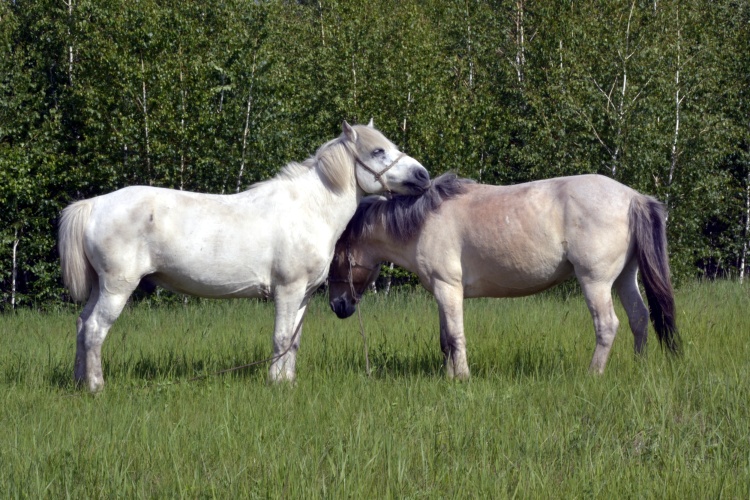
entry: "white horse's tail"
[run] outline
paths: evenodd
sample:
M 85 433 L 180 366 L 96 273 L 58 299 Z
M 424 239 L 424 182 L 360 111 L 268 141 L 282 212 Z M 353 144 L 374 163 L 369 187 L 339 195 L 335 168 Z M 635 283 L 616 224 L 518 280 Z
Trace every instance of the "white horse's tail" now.
M 651 319 L 661 344 L 674 354 L 681 354 L 681 343 L 679 333 L 677 329 L 673 288 L 671 282 L 667 249 L 666 228 L 666 211 L 664 205 L 655 199 L 641 194 L 632 199 L 630 209 L 630 219 L 631 233 L 635 238 L 639 268 L 647 298 Z
M 72 299 L 76 301 L 84 301 L 88 296 L 94 281 L 97 277 L 95 271 L 85 254 L 83 245 L 84 231 L 91 213 L 92 205 L 89 199 L 73 203 L 62 211 L 59 228 L 58 245 L 61 263 L 63 282 L 68 289 Z

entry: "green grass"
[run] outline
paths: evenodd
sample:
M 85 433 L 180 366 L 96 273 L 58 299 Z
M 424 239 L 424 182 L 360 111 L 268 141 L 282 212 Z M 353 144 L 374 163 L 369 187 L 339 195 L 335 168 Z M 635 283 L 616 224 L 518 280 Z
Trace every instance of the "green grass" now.
M 750 498 L 750 289 L 726 282 L 687 286 L 678 291 L 677 302 L 685 349 L 684 359 L 673 362 L 661 352 L 652 334 L 648 358 L 635 360 L 624 314 L 618 310 L 622 325 L 604 377 L 586 373 L 594 345 L 592 322 L 580 296 L 467 301 L 465 314 L 471 382 L 457 383 L 443 379 L 435 302 L 424 293 L 396 293 L 389 297 L 367 296 L 362 307 L 374 376 L 367 378 L 357 317 L 338 321 L 321 295 L 311 303 L 304 329 L 295 387 L 267 385 L 267 365 L 188 383 L 189 378 L 268 356 L 273 322 L 273 304 L 249 301 L 201 302 L 153 309 L 144 304 L 127 309 L 110 333 L 104 348 L 105 392 L 95 397 L 74 388 L 72 382 L 75 313 L 38 314 L 26 311 L 0 317 L 0 497 L 115 497 L 355 497 L 740 498 Z

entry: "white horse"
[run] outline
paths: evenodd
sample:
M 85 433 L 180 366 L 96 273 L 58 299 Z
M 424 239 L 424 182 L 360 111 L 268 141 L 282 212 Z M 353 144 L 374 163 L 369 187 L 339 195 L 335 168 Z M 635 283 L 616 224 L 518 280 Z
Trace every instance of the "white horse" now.
M 429 187 L 430 177 L 423 165 L 405 154 L 371 125 L 366 126 L 343 123 L 343 135 L 321 146 L 314 156 L 302 163 L 289 163 L 275 178 L 254 185 L 246 191 L 232 195 L 203 194 L 143 186 L 126 187 L 112 193 L 70 204 L 61 214 L 59 244 L 63 278 L 72 298 L 79 302 L 89 298 L 77 322 L 77 346 L 74 374 L 76 382 L 85 382 L 91 392 L 102 390 L 104 383 L 101 365 L 101 348 L 107 334 L 131 294 L 142 281 L 185 294 L 210 298 L 273 297 L 276 309 L 273 342 L 274 357 L 269 373 L 271 381 L 293 381 L 302 321 L 310 296 L 326 278 L 335 244 L 364 194 L 386 192 L 417 194 Z
M 614 285 L 625 308 L 634 337 L 636 354 L 642 352 L 647 342 L 648 312 L 640 294 L 636 277 L 640 270 L 655 329 L 662 344 L 675 354 L 680 351 L 666 243 L 664 207 L 661 203 L 607 177 L 592 175 L 557 178 L 510 186 L 491 186 L 471 183 L 448 174 L 435 178 L 430 189 L 418 197 L 397 196 L 390 200 L 364 200 L 338 242 L 329 277 L 330 306 L 341 319 L 352 315 L 365 289 L 378 277 L 381 261 L 391 261 L 417 274 L 422 285 L 437 298 L 440 318 L 440 338 L 448 377 L 469 378 L 463 322 L 463 299 L 473 297 L 514 297 L 534 294 L 554 286 L 574 276 L 578 279 L 594 323 L 596 346 L 590 368 L 595 373 L 603 373 L 619 324 L 610 293 Z

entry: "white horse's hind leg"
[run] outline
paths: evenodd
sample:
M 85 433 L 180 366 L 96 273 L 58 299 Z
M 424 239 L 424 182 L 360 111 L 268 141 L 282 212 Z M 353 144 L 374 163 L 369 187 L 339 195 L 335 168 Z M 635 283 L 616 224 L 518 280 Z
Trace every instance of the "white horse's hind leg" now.
M 83 384 L 86 380 L 86 343 L 85 324 L 88 320 L 99 298 L 99 287 L 96 281 L 91 290 L 89 298 L 83 310 L 77 319 L 76 352 L 74 367 L 74 379 L 77 384 Z
M 110 328 L 122 311 L 130 294 L 126 293 L 115 294 L 100 290 L 97 284 L 92 291 L 92 296 L 78 320 L 77 345 L 76 361 L 74 374 L 77 382 L 81 383 L 85 382 L 91 392 L 97 392 L 103 389 L 104 382 L 101 364 L 101 351 L 102 345 Z
M 596 346 L 590 366 L 590 371 L 600 374 L 604 372 L 608 357 L 619 326 L 619 321 L 615 313 L 612 300 L 611 285 L 607 283 L 596 282 L 592 283 L 581 282 L 582 289 L 594 323 L 596 338 Z
M 441 348 L 444 354 L 444 360 L 447 377 L 462 380 L 469 380 L 470 374 L 467 359 L 463 320 L 463 289 L 442 283 L 435 285 L 434 294 L 438 304 L 440 320 L 440 336 Z
M 304 317 L 310 296 L 299 297 L 298 293 L 290 297 L 279 297 L 277 292 L 276 297 L 275 328 L 273 340 L 273 353 L 274 359 L 269 370 L 269 377 L 272 382 L 280 382 L 284 381 L 293 382 L 296 377 L 296 357 L 300 342 Z
M 634 337 L 634 349 L 636 354 L 642 354 L 646 346 L 648 331 L 648 310 L 639 291 L 637 280 L 637 265 L 632 261 L 625 269 L 615 283 L 615 287 L 628 317 L 630 327 Z

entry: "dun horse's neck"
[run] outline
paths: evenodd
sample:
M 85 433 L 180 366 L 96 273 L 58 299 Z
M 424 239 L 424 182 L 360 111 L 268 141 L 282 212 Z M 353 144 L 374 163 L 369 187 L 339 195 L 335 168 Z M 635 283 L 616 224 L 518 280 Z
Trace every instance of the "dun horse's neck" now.
M 392 262 L 413 272 L 417 269 L 416 254 L 416 238 L 405 243 L 395 240 L 388 235 L 385 229 L 381 227 L 377 227 L 369 238 L 360 242 L 367 250 L 368 254 L 375 260 Z

